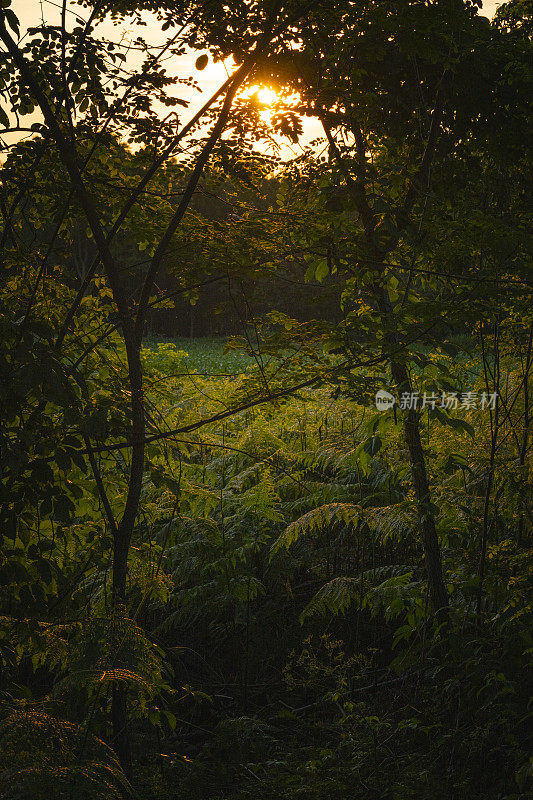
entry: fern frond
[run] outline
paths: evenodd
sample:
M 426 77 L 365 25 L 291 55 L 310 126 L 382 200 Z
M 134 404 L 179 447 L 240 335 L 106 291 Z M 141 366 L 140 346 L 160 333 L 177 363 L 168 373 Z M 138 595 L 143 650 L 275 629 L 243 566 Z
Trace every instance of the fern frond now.
M 324 615 L 328 613 L 336 615 L 344 612 L 354 600 L 358 597 L 360 584 L 359 579 L 350 577 L 337 577 L 324 585 L 314 596 L 302 612 L 300 616 L 300 622 L 302 622 L 307 618 L 316 615 Z
M 341 522 L 345 525 L 353 525 L 360 519 L 361 509 L 359 505 L 344 503 L 330 503 L 311 510 L 289 525 L 273 545 L 271 549 L 271 556 L 283 547 L 288 548 L 302 536 L 311 533 L 321 531 L 332 524 Z
M 79 800 L 117 800 L 132 791 L 114 753 L 105 743 L 78 725 L 53 717 L 41 712 L 16 710 L 11 712 L 0 724 L 0 794 L 6 800 L 17 800 L 21 798 L 66 800 L 74 796 Z
M 409 538 L 416 529 L 417 521 L 416 513 L 412 504 L 406 501 L 395 505 L 366 509 L 365 513 L 366 523 L 375 531 L 382 544 L 391 539 L 395 540 Z

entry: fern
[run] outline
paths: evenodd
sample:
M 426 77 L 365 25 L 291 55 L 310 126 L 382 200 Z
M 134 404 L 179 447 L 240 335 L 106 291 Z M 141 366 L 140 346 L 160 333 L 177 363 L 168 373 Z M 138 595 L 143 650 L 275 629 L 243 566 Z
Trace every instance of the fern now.
M 289 525 L 273 545 L 271 549 L 272 556 L 283 547 L 287 549 L 303 535 L 322 531 L 333 524 L 341 522 L 346 526 L 356 524 L 361 515 L 361 507 L 353 504 L 332 503 L 313 509 Z
M 74 697 L 84 693 L 89 698 L 93 698 L 105 703 L 105 693 L 102 688 L 109 684 L 118 683 L 125 685 L 133 701 L 132 705 L 135 714 L 141 716 L 149 704 L 166 685 L 163 679 L 163 652 L 148 639 L 143 630 L 126 616 L 125 608 L 119 608 L 109 617 L 94 617 L 86 621 L 77 638 L 71 642 L 68 666 L 68 671 L 57 679 L 53 691 L 52 697 L 63 699 L 67 696 Z
M 411 538 L 414 530 L 416 530 L 417 518 L 415 510 L 412 504 L 406 501 L 392 506 L 379 507 L 367 509 L 365 513 L 365 517 L 368 524 L 375 532 L 382 543 L 392 540 L 398 541 L 398 540 Z
M 304 609 L 300 616 L 300 623 L 310 616 L 330 614 L 337 615 L 343 613 L 355 599 L 359 599 L 363 607 L 382 608 L 385 601 L 393 602 L 402 597 L 408 597 L 412 592 L 412 587 L 420 587 L 419 583 L 409 582 L 413 572 L 408 572 L 409 567 L 402 565 L 388 565 L 365 571 L 354 577 L 341 576 L 333 579 L 321 587 Z M 383 580 L 381 584 L 366 591 L 371 583 L 377 580 Z M 401 603 L 394 607 L 402 610 Z
M 131 793 L 131 789 L 112 750 L 102 741 L 88 732 L 82 727 L 40 712 L 15 710 L 8 714 L 0 724 L 0 789 L 3 800 L 50 800 L 68 800 L 74 796 L 79 800 L 114 800 Z
M 387 621 L 406 613 L 408 623 L 412 627 L 425 616 L 425 607 L 426 609 L 424 586 L 422 582 L 413 580 L 413 573 L 410 571 L 403 574 L 392 576 L 370 590 L 363 599 L 363 606 L 370 608 L 374 614 L 383 613 Z
M 349 606 L 360 594 L 360 583 L 357 578 L 343 577 L 337 577 L 325 584 L 314 596 L 301 613 L 299 622 L 303 622 L 307 618 L 316 615 L 324 615 L 328 613 L 336 615 L 344 612 Z

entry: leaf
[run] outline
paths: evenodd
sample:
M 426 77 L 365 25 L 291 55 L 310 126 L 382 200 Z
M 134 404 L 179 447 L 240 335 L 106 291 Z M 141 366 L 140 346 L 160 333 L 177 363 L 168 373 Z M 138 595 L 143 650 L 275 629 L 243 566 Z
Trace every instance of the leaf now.
M 343 613 L 353 601 L 357 597 L 360 584 L 359 578 L 343 577 L 334 578 L 326 584 L 319 590 L 301 613 L 300 618 L 301 623 L 307 618 L 316 614 L 323 615 L 327 613 L 336 614 Z
M 178 498 L 181 494 L 181 487 L 180 482 L 169 476 L 164 476 L 163 481 L 171 492 Z
M 65 450 L 57 449 L 54 456 L 55 461 L 60 470 L 67 471 L 70 469 L 71 461 L 70 455 Z
M 196 59 L 195 65 L 196 69 L 200 71 L 204 70 L 208 63 L 209 59 L 207 55 L 203 54 Z
M 155 726 L 159 726 L 161 723 L 161 715 L 159 711 L 154 709 L 153 709 L 149 711 L 148 717 L 150 722 Z
M 77 484 L 72 482 L 68 482 L 67 485 L 68 490 L 74 499 L 78 500 L 83 497 L 83 489 Z
M 20 24 L 18 19 L 14 12 L 10 9 L 4 9 L 4 13 L 6 21 L 10 28 L 15 32 L 17 36 L 19 36 Z
M 446 474 L 450 474 L 454 472 L 460 468 L 465 469 L 471 473 L 473 472 L 470 467 L 467 459 L 463 456 L 459 454 L 455 453 L 451 453 L 448 457 L 446 462 L 444 466 L 444 470 Z
M 42 579 L 45 584 L 49 584 L 52 579 L 52 572 L 49 564 L 47 560 L 41 557 L 37 562 L 37 569 Z
M 14 560 L 8 560 L 0 569 L 0 583 L 5 585 L 27 583 L 30 579 L 30 575 L 27 569 L 20 561 Z
M 378 435 L 374 435 L 365 441 L 363 449 L 368 455 L 373 456 L 381 449 L 382 445 L 382 440 Z
M 342 522 L 346 525 L 355 523 L 359 518 L 362 509 L 359 505 L 340 503 L 330 503 L 310 511 L 289 525 L 273 545 L 271 549 L 271 556 L 283 547 L 287 548 L 302 535 L 321 530 L 334 523 Z
M 177 720 L 175 716 L 172 712 L 165 710 L 164 709 L 161 713 L 166 718 L 168 723 L 171 730 L 175 730 L 177 724 Z
M 451 417 L 436 407 L 435 409 L 430 410 L 430 414 L 436 418 L 443 425 L 447 425 L 457 430 L 466 432 L 473 438 L 475 438 L 475 429 L 471 424 L 459 417 Z
M 28 545 L 31 539 L 31 528 L 25 524 L 23 520 L 19 520 L 18 535 L 19 538 L 24 545 Z
M 69 450 L 69 454 L 72 460 L 81 471 L 85 474 L 87 471 L 87 465 L 82 455 L 79 451 L 73 449 Z
M 54 499 L 54 518 L 66 524 L 70 521 L 71 516 L 75 511 L 75 506 L 66 494 L 62 494 Z
M 318 264 L 315 271 L 315 277 L 318 282 L 322 282 L 327 275 L 329 274 L 329 270 L 328 263 L 326 259 L 321 259 Z

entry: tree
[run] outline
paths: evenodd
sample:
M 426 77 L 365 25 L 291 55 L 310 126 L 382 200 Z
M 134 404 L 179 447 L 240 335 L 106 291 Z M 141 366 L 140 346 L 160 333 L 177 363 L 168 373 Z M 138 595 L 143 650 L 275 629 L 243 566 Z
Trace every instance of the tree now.
M 29 40 L 19 40 L 18 19 L 5 3 L 0 18 L 0 38 L 5 49 L 2 57 L 5 92 L 17 122 L 12 130 L 20 130 L 19 117 L 38 109 L 44 122 L 35 125 L 38 139 L 28 183 L 12 201 L 9 209 L 4 206 L 4 244 L 10 252 L 17 244 L 12 224 L 21 204 L 36 188 L 32 185 L 38 165 L 51 147 L 69 179 L 69 192 L 64 214 L 75 201 L 97 252 L 61 325 L 52 334 L 55 338 L 50 356 L 61 369 L 61 349 L 87 290 L 101 264 L 123 339 L 127 363 L 129 405 L 128 442 L 131 452 L 127 493 L 124 506 L 117 518 L 96 465 L 90 434 L 85 437 L 84 453 L 89 457 L 113 541 L 113 601 L 116 609 L 125 605 L 128 555 L 139 506 L 145 463 L 146 414 L 140 351 L 145 322 L 162 262 L 186 213 L 201 176 L 230 119 L 233 100 L 243 84 L 252 79 L 257 63 L 276 47 L 305 9 L 305 4 L 286 10 L 281 3 L 244 5 L 230 28 L 215 27 L 211 13 L 223 11 L 211 7 L 206 18 L 203 5 L 175 4 L 159 13 L 165 20 L 163 28 L 179 28 L 155 54 L 141 39 L 137 45 L 147 56 L 140 70 L 123 72 L 125 56 L 96 35 L 94 25 L 101 18 L 137 14 L 137 4 L 93 4 L 87 21 L 69 28 L 63 2 L 60 28 L 44 25 L 30 30 Z M 178 203 L 152 251 L 137 296 L 131 296 L 128 284 L 123 278 L 112 243 L 155 175 L 186 145 L 191 146 L 190 133 L 198 134 L 198 125 L 219 100 L 209 132 L 196 141 L 192 160 L 189 155 L 189 173 Z M 217 53 L 237 53 L 240 65 L 193 119 L 183 126 L 175 115 L 163 127 L 151 109 L 156 98 L 170 106 L 185 103 L 166 94 L 167 87 L 178 81 L 167 77 L 161 63 L 166 52 L 182 53 L 184 41 L 202 47 L 209 43 Z M 154 146 L 155 156 L 133 188 L 128 188 L 120 209 L 108 223 L 104 197 L 95 193 L 88 179 L 92 160 L 97 157 L 107 130 L 129 137 L 131 142 Z M 126 774 L 131 775 L 131 755 L 127 729 L 127 713 L 124 692 L 119 682 L 114 682 L 112 712 L 115 748 Z M 37 273 L 22 327 L 30 325 L 34 300 L 44 269 Z M 66 384 L 76 380 L 83 387 L 83 379 L 76 369 L 66 377 Z M 5 514 L 14 513 L 8 502 Z M 52 243 L 58 234 L 60 225 L 52 235 Z M 90 148 L 81 143 L 88 137 Z M 2 119 L 9 124 L 5 110 Z
M 343 302 L 350 311 L 335 344 L 351 363 L 375 336 L 388 363 L 399 397 L 413 395 L 412 366 L 418 359 L 412 348 L 422 342 L 439 344 L 444 335 L 474 321 L 467 299 L 487 269 L 487 262 L 476 272 L 464 274 L 465 286 L 450 288 L 448 274 L 463 270 L 457 263 L 444 265 L 433 260 L 428 232 L 446 218 L 446 204 L 457 203 L 457 186 L 448 181 L 452 166 L 477 157 L 475 148 L 486 146 L 489 127 L 502 133 L 507 127 L 493 96 L 498 93 L 507 105 L 512 101 L 515 126 L 504 148 L 515 156 L 514 135 L 523 136 L 526 117 L 523 111 L 524 82 L 512 98 L 498 75 L 504 64 L 521 61 L 520 48 L 478 14 L 475 3 L 445 1 L 437 3 L 334 5 L 310 15 L 301 29 L 302 45 L 297 54 L 287 53 L 269 58 L 261 73 L 266 82 L 289 85 L 300 94 L 293 111 L 319 117 L 328 146 L 328 158 L 309 166 L 306 210 L 321 213 L 312 237 L 308 218 L 301 226 L 301 237 L 311 252 L 323 252 L 315 271 L 322 277 L 341 269 L 347 274 Z M 448 603 L 427 468 L 420 430 L 420 410 L 407 405 L 402 415 L 433 608 L 443 618 L 447 618 Z M 491 146 L 503 145 L 499 133 Z M 320 172 L 320 192 L 314 189 Z M 512 274 L 505 270 L 504 281 Z
M 199 604 L 198 615 L 224 621 L 225 609 L 245 614 L 248 636 L 252 601 L 266 591 L 272 541 L 290 544 L 303 532 L 358 534 L 357 549 L 346 561 L 362 573 L 326 583 L 304 611 L 343 612 L 355 596 L 387 626 L 394 614 L 407 616 L 394 643 L 421 629 L 427 642 L 426 585 L 419 573 L 417 532 L 421 534 L 431 601 L 438 625 L 448 619 L 448 599 L 436 525 L 453 516 L 428 487 L 459 501 L 458 473 L 472 470 L 471 461 L 441 440 L 435 467 L 433 423 L 471 434 L 472 424 L 429 405 L 399 413 L 411 471 L 406 468 L 393 412 L 365 417 L 347 436 L 343 417 L 390 379 L 399 393 L 464 388 L 438 352 L 455 353 L 454 334 L 480 339 L 487 390 L 494 387 L 499 403 L 490 419 L 488 456 L 476 442 L 475 458 L 484 466 L 467 498 L 482 510 L 477 540 L 447 558 L 460 593 L 476 586 L 478 625 L 492 578 L 489 560 L 502 496 L 517 515 L 520 541 L 527 532 L 527 511 L 519 495 L 526 472 L 530 421 L 527 379 L 532 367 L 531 332 L 523 344 L 528 249 L 523 140 L 526 121 L 528 26 L 517 22 L 518 1 L 491 27 L 467 1 L 300 4 L 143 2 L 170 34 L 161 48 L 134 40 L 145 62 L 130 70 L 126 43 L 108 42 L 94 26 L 100 19 L 143 22 L 138 2 L 88 3 L 89 18 L 69 28 L 64 3 L 59 26 L 43 24 L 19 39 L 16 18 L 5 1 L 0 19 L 3 124 L 29 139 L 4 148 L 1 197 L 3 273 L 0 288 L 0 415 L 3 618 L 0 650 L 9 698 L 17 669 L 51 667 L 77 721 L 63 726 L 64 741 L 88 743 L 101 762 L 94 773 L 69 745 L 68 772 L 91 794 L 91 778 L 106 797 L 106 774 L 116 791 L 129 791 L 113 757 L 88 729 L 96 718 L 104 732 L 111 695 L 112 742 L 124 771 L 131 776 L 129 721 L 135 714 L 176 726 L 176 717 L 154 698 L 168 690 L 162 653 L 141 627 L 144 612 L 168 613 L 172 568 L 177 609 L 164 623 L 179 625 L 180 604 Z M 185 389 L 183 355 L 171 345 L 143 352 L 142 341 L 150 311 L 214 281 L 275 275 L 289 279 L 297 302 L 299 278 L 342 295 L 340 314 L 305 322 L 272 312 L 264 340 L 254 319 L 246 333 L 257 367 L 218 386 L 214 399 Z M 185 126 L 177 113 L 186 103 L 170 93 L 189 79 L 169 78 L 161 60 L 188 47 L 235 59 L 235 71 Z M 252 149 L 276 130 L 296 142 L 304 114 L 321 120 L 325 142 L 283 166 Z M 383 568 L 386 580 L 366 593 L 369 521 L 386 540 L 395 524 L 404 538 Z M 307 453 L 307 387 L 329 386 L 340 422 L 329 440 L 327 416 L 315 412 L 314 451 Z M 522 347 L 523 364 L 510 395 L 500 389 L 503 322 L 509 317 L 509 346 Z M 260 82 L 282 89 L 268 131 L 256 101 L 238 93 Z M 329 540 L 303 559 L 313 582 L 330 571 Z M 218 190 L 234 213 L 198 214 L 200 182 L 202 191 Z M 514 484 L 497 462 L 503 447 L 518 462 Z M 210 422 L 223 424 L 221 436 L 207 443 L 196 433 Z M 60 730 L 60 721 L 29 717 L 32 730 Z M 247 713 L 248 640 L 243 645 L 243 705 Z M 275 581 L 291 578 L 292 564 L 277 560 Z M 56 738 L 39 750 L 40 764 L 54 758 Z M 271 405 L 258 426 L 250 424 L 256 405 Z M 22 719 L 15 713 L 4 727 L 19 736 Z M 275 609 L 284 608 L 291 583 L 275 597 Z M 398 455 L 379 459 L 386 436 Z M 462 554 L 477 560 L 473 575 L 461 563 Z M 25 129 L 21 118 L 38 112 L 40 121 Z M 162 121 L 153 103 L 174 109 Z M 110 554 L 112 560 L 111 599 L 107 599 Z M 519 583 L 508 605 L 524 597 Z M 428 446 L 421 434 L 427 408 Z

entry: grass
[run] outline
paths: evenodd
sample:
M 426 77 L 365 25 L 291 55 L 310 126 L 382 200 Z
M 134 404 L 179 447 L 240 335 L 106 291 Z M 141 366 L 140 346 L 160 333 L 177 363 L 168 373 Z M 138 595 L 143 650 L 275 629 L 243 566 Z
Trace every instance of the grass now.
M 227 338 L 223 337 L 181 338 L 167 339 L 163 337 L 150 337 L 145 339 L 143 346 L 146 356 L 154 366 L 166 371 L 172 367 L 172 361 L 182 372 L 196 372 L 208 376 L 240 374 L 251 364 L 250 356 L 241 350 L 226 350 Z

